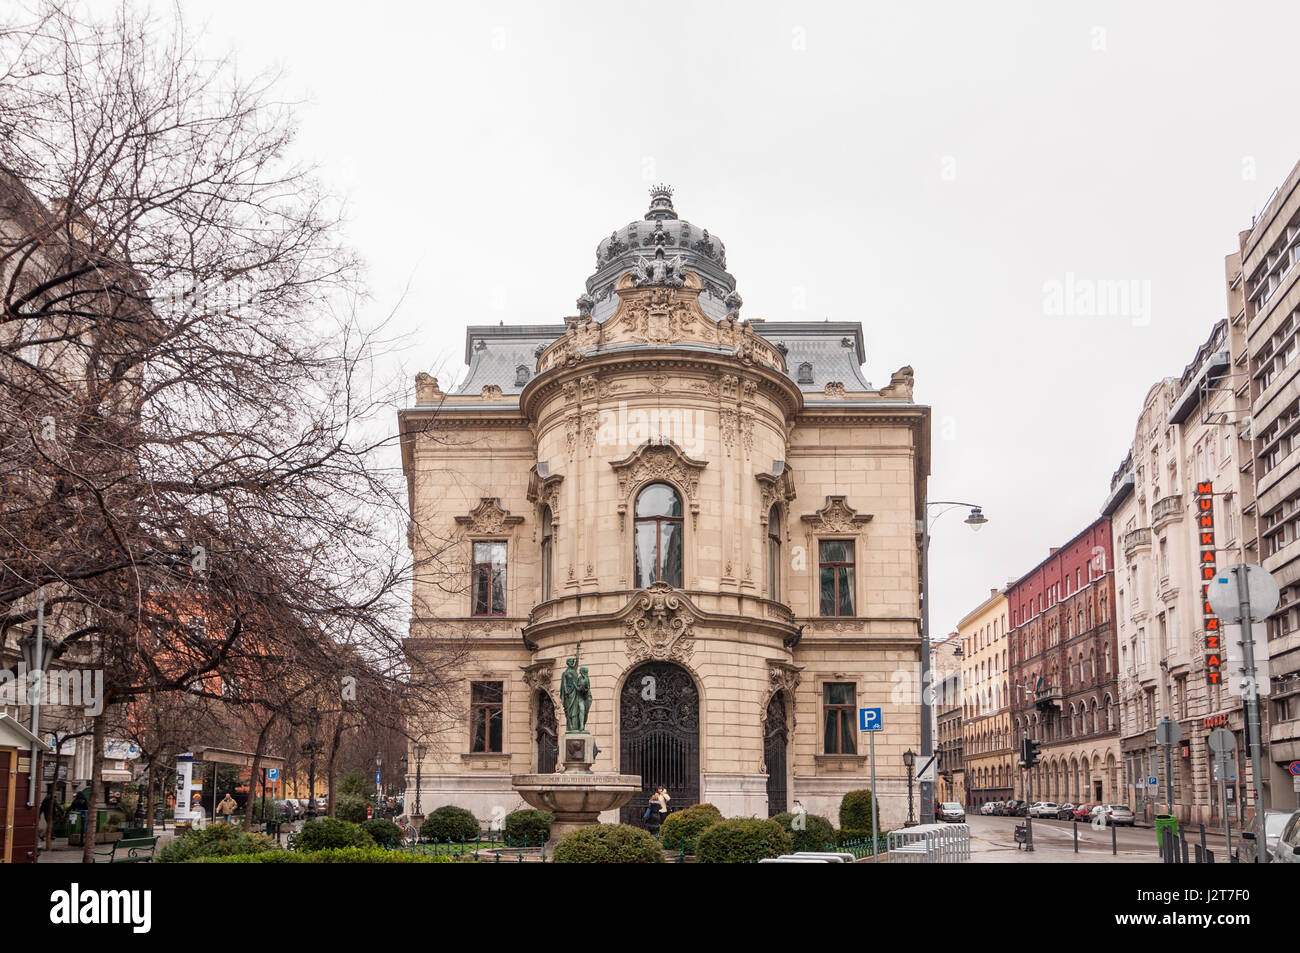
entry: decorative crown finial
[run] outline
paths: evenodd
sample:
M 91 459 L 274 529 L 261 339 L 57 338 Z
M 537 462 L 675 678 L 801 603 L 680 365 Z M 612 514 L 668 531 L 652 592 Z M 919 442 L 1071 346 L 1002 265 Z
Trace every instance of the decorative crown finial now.
M 651 200 L 650 207 L 645 216 L 645 220 L 650 221 L 656 220 L 661 221 L 666 219 L 674 220 L 678 217 L 673 207 L 672 200 L 673 190 L 671 186 L 664 184 L 657 184 L 650 189 Z

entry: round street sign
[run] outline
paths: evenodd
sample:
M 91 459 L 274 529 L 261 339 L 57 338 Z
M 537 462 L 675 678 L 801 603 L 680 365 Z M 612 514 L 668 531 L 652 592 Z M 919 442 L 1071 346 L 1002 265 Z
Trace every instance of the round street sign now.
M 1300 761 L 1293 761 L 1288 765 L 1288 769 L 1293 776 L 1300 777 Z
M 1279 605 L 1279 589 L 1271 574 L 1260 566 L 1239 564 L 1218 571 L 1207 583 L 1207 600 L 1221 623 L 1236 623 L 1240 621 L 1240 599 L 1236 574 L 1240 570 L 1247 573 L 1247 587 L 1250 612 L 1253 619 L 1262 620 L 1272 613 Z
M 1170 746 L 1175 745 L 1181 740 L 1182 732 L 1180 725 L 1176 722 L 1166 721 L 1161 723 L 1157 726 L 1156 735 L 1157 744 Z
M 1236 742 L 1233 733 L 1223 728 L 1219 728 L 1210 733 L 1208 737 L 1208 743 L 1211 749 L 1217 753 L 1222 754 L 1235 750 Z

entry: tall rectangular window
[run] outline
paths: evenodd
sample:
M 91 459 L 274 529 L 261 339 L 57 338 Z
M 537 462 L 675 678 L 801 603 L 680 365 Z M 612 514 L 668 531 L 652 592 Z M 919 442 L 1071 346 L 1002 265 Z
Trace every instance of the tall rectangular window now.
M 503 683 L 499 681 L 471 682 L 471 751 L 477 753 L 500 753 L 503 749 Z
M 823 540 L 819 542 L 820 574 L 820 615 L 825 616 L 854 616 L 854 545 L 853 541 Z
M 856 741 L 857 727 L 855 723 L 856 708 L 855 701 L 855 683 L 825 683 L 823 687 L 824 731 L 824 754 L 856 754 Z
M 488 541 L 473 543 L 472 591 L 473 605 L 472 614 L 476 616 L 504 616 L 506 612 L 506 579 L 507 545 L 505 541 Z

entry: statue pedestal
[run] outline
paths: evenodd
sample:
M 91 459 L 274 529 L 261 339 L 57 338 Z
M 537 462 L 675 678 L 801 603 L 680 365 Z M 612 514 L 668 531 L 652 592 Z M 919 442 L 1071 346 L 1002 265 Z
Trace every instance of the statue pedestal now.
M 562 738 L 560 753 L 564 773 L 590 774 L 592 765 L 596 759 L 596 746 L 594 737 L 586 732 L 566 732 Z

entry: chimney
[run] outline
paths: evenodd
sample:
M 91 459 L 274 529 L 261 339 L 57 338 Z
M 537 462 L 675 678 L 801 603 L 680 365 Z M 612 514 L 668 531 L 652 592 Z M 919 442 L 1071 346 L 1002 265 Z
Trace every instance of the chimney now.
M 996 588 L 990 588 L 990 597 L 994 597 L 998 595 L 999 590 Z
M 1049 547 L 1049 558 L 1054 555 L 1060 551 L 1060 547 Z

